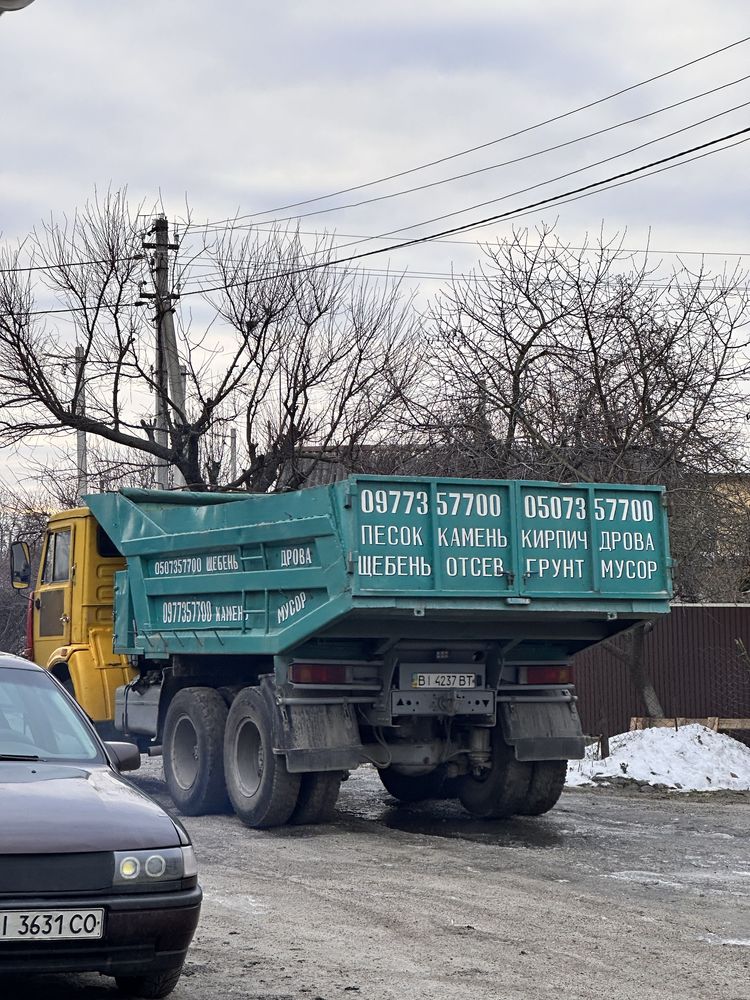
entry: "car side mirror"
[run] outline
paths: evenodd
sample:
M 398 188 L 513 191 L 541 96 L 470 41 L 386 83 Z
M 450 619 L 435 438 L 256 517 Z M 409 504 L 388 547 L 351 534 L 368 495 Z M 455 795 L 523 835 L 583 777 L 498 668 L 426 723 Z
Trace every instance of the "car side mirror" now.
M 141 765 L 141 756 L 139 748 L 134 743 L 124 742 L 106 742 L 105 746 L 112 760 L 113 765 L 119 772 L 132 771 L 139 769 Z
M 11 545 L 11 583 L 13 588 L 19 590 L 29 588 L 31 580 L 31 567 L 30 550 L 27 542 L 15 541 Z

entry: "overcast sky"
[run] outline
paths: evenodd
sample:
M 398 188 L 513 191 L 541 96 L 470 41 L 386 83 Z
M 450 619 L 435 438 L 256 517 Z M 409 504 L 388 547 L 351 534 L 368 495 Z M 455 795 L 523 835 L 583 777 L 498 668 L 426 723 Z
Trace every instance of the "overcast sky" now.
M 70 211 L 98 186 L 128 184 L 134 198 L 162 196 L 170 212 L 180 212 L 187 194 L 197 218 L 215 219 L 265 209 L 362 183 L 480 144 L 584 104 L 750 34 L 747 3 L 742 0 L 631 0 L 627 3 L 465 0 L 381 0 L 376 4 L 338 0 L 281 0 L 273 5 L 253 0 L 126 0 L 36 0 L 28 9 L 0 18 L 0 83 L 3 95 L 4 151 L 0 161 L 0 230 L 17 236 L 48 212 Z M 558 215 L 569 236 L 591 229 L 628 227 L 635 239 L 651 227 L 658 246 L 742 251 L 746 247 L 749 144 L 665 174 L 528 219 Z M 356 228 L 367 236 L 457 210 L 547 179 L 750 100 L 750 81 L 652 119 L 509 168 L 360 209 L 311 217 L 308 228 Z M 750 71 L 750 43 L 551 126 L 364 193 L 373 196 L 500 162 L 614 124 L 737 78 Z M 750 121 L 747 108 L 566 181 L 497 204 L 497 212 L 644 162 L 743 127 Z M 399 265 L 419 261 L 411 250 L 398 257 Z M 489 213 L 491 209 L 455 217 L 463 222 Z M 505 228 L 494 227 L 481 235 L 492 238 Z
M 629 0 L 628 4 L 553 0 L 378 0 L 280 0 L 273 4 L 252 0 L 37 0 L 27 9 L 0 17 L 0 80 L 4 142 L 0 162 L 0 229 L 6 238 L 20 237 L 42 217 L 72 211 L 98 188 L 128 186 L 134 202 L 161 197 L 170 216 L 181 215 L 187 196 L 196 219 L 212 221 L 262 211 L 372 181 L 493 140 L 578 107 L 749 35 L 748 0 Z M 302 219 L 301 229 L 336 231 L 342 240 L 384 234 L 453 212 L 449 219 L 406 231 L 409 236 L 484 217 L 614 174 L 750 125 L 750 105 L 613 161 L 521 194 L 522 190 L 750 101 L 750 80 L 690 104 L 545 155 L 413 194 Z M 749 142 L 671 171 L 519 220 L 530 225 L 559 218 L 560 233 L 574 244 L 604 225 L 607 234 L 628 229 L 628 244 L 662 249 L 745 253 L 750 250 L 748 223 Z M 308 212 L 382 195 L 516 158 L 663 107 L 750 74 L 750 42 L 547 127 L 390 182 L 299 209 Z M 375 257 L 368 265 L 439 274 L 470 266 L 478 255 L 476 246 L 445 243 Z M 461 238 L 469 241 L 501 237 L 511 226 L 503 222 Z M 257 220 L 289 215 L 273 211 Z M 503 198 L 481 209 L 470 206 Z

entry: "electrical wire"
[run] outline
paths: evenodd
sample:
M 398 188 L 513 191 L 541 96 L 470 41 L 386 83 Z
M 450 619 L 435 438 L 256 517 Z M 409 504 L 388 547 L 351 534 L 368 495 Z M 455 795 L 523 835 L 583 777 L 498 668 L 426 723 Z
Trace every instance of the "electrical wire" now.
M 103 264 L 113 264 L 123 262 L 132 262 L 146 259 L 145 253 L 131 256 L 106 258 L 108 259 L 71 261 L 63 264 L 38 265 L 8 268 L 0 268 L 0 273 L 19 273 L 39 271 L 46 271 L 61 270 L 70 267 L 74 267 Z
M 741 77 L 711 89 L 643 114 L 556 144 L 510 159 L 456 175 L 382 195 L 293 215 L 263 220 L 267 224 L 277 224 L 356 208 L 393 199 L 431 189 L 530 160 L 586 141 L 648 119 L 701 99 L 742 83 L 750 79 L 750 74 Z M 201 233 L 220 232 L 224 231 L 225 227 L 213 226 L 205 227 L 200 227 Z M 231 226 L 230 229 L 240 229 L 253 228 L 251 223 L 245 226 Z M 728 110 L 734 110 L 746 106 L 746 102 Z M 705 118 L 699 124 L 713 119 Z
M 476 229 L 552 205 L 561 205 L 640 179 L 645 176 L 652 176 L 665 171 L 742 144 L 750 139 L 750 126 L 637 167 L 562 193 L 498 214 L 453 227 L 449 229 L 404 241 L 393 246 L 378 248 L 345 257 L 316 263 L 277 274 L 275 277 L 289 276 L 325 267 L 334 266 L 433 241 L 440 238 Z M 229 287 L 255 283 L 266 280 L 268 276 L 184 292 L 181 297 L 225 291 Z M 740 141 L 717 149 L 719 144 L 744 135 Z M 690 156 L 693 152 L 701 155 Z
M 422 164 L 365 182 L 311 198 L 214 222 L 206 222 L 205 227 L 220 227 L 260 215 L 268 215 L 372 187 L 379 184 L 394 180 L 490 147 L 568 118 L 583 111 L 591 109 L 616 98 L 681 71 L 750 41 L 749 35 L 672 68 L 616 91 L 610 94 L 534 124 L 458 152 L 434 159 Z
M 77 307 L 71 307 L 25 311 L 23 313 L 23 318 L 31 316 L 66 314 L 71 314 L 94 311 L 95 306 L 81 306 Z M 139 303 L 131 302 L 109 303 L 104 302 L 99 306 L 111 309 L 116 308 L 134 307 Z M 6 316 L 10 315 L 6 312 Z
M 345 257 L 320 262 L 278 273 L 272 277 L 288 276 L 343 264 L 397 250 L 431 242 L 519 216 L 551 205 L 560 206 L 638 180 L 658 174 L 744 143 L 750 140 L 750 126 L 634 168 L 505 212 L 453 227 L 449 229 L 404 241 L 394 245 L 374 249 Z M 268 280 L 269 275 L 258 278 L 210 287 L 203 287 L 181 293 L 181 297 L 224 291 L 228 288 Z M 45 315 L 71 314 L 88 311 L 89 306 L 35 310 L 24 313 L 24 317 Z M 746 137 L 723 147 L 718 145 L 741 136 Z M 118 304 L 125 307 L 136 306 L 134 302 Z M 115 304 L 103 304 L 110 307 Z
M 395 236 L 423 226 L 427 226 L 512 198 L 577 175 L 599 166 L 609 163 L 638 151 L 706 124 L 750 105 L 750 100 L 741 104 L 717 113 L 678 129 L 611 155 L 553 177 L 505 194 L 470 206 L 385 232 L 380 236 Z M 352 243 L 339 245 L 339 249 L 357 245 L 362 241 L 353 241 Z
M 635 254 L 646 253 L 661 255 L 685 255 L 735 257 L 741 257 L 750 255 L 750 251 L 726 251 L 714 250 L 710 251 L 686 249 L 672 250 L 647 247 L 626 247 L 610 249 L 611 253 Z M 364 241 L 380 239 L 398 241 L 397 237 L 343 233 L 335 233 L 329 234 L 325 231 L 315 230 L 295 230 L 295 234 L 303 236 L 321 237 L 330 235 L 353 240 Z M 468 246 L 482 246 L 487 241 L 479 240 L 457 240 L 447 239 L 439 242 L 453 245 Z M 191 260 L 191 266 L 213 267 L 213 261 L 202 263 L 197 260 Z M 256 232 L 275 233 L 276 228 L 254 227 Z M 590 251 L 591 247 L 570 245 L 569 249 L 577 251 Z M 596 247 L 597 251 L 608 249 Z M 238 258 L 234 261 L 241 262 Z
M 550 178 L 494 198 L 458 210 L 385 232 L 372 237 L 365 237 L 336 245 L 336 252 L 376 240 L 392 237 L 421 227 L 430 225 L 515 197 L 560 181 L 631 154 L 665 140 L 676 136 L 744 108 L 750 105 L 750 100 L 683 127 L 617 153 Z M 391 249 L 398 249 L 404 244 L 397 244 Z M 313 258 L 313 253 L 300 255 Z M 688 152 L 703 148 L 699 145 Z
M 407 270 L 395 272 L 390 268 L 365 268 L 357 269 L 357 275 L 375 279 L 418 281 L 435 281 L 448 279 L 458 282 L 466 282 L 483 281 L 489 283 L 495 280 L 493 276 L 475 272 Z M 647 280 L 639 283 L 650 288 L 665 289 L 671 287 L 675 283 L 666 277 L 659 280 Z M 333 266 L 329 269 L 334 273 L 344 276 L 349 273 L 345 268 Z M 716 279 L 707 277 L 700 282 L 691 282 L 691 285 L 712 285 Z M 738 286 L 744 289 L 750 289 L 750 282 L 745 282 Z

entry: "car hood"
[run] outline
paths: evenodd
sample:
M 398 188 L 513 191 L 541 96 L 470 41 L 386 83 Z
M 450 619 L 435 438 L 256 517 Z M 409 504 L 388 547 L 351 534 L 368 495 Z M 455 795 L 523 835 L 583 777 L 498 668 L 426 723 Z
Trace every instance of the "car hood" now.
M 160 806 L 106 766 L 85 766 L 36 762 L 30 763 L 0 762 L 0 854 L 67 853 L 161 848 L 180 845 L 180 838 L 175 824 Z

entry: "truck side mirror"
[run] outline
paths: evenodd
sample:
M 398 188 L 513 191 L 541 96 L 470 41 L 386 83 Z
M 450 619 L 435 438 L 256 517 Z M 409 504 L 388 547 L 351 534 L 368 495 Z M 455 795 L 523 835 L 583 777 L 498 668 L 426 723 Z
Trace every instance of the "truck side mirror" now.
M 31 565 L 30 552 L 28 543 L 16 541 L 11 544 L 11 583 L 13 588 L 19 590 L 25 589 L 30 586 L 31 578 Z

